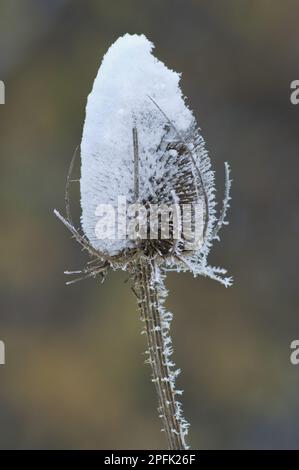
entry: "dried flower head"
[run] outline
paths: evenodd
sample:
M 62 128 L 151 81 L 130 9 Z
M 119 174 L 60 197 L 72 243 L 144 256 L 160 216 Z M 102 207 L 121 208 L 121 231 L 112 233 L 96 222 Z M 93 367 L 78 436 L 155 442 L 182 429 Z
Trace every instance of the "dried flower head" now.
M 169 330 L 171 315 L 163 306 L 166 293 L 163 281 L 167 270 L 190 271 L 196 276 L 203 275 L 218 280 L 226 286 L 231 285 L 231 278 L 224 277 L 226 270 L 208 266 L 207 257 L 214 240 L 218 239 L 219 230 L 224 225 L 230 198 L 229 165 L 225 164 L 225 195 L 221 212 L 216 216 L 214 175 L 204 142 L 193 114 L 186 104 L 179 85 L 180 75 L 169 69 L 152 55 L 153 44 L 143 36 L 126 34 L 115 42 L 104 57 L 87 103 L 81 148 L 81 180 L 82 233 L 75 228 L 71 217 L 69 201 L 69 190 L 73 160 L 67 180 L 66 191 L 66 218 L 55 212 L 91 257 L 89 264 L 80 273 L 86 277 L 100 275 L 104 277 L 110 268 L 127 270 L 132 278 L 134 291 L 137 296 L 148 339 L 148 354 L 159 399 L 159 409 L 170 448 L 186 448 L 185 438 L 188 426 L 181 413 L 181 405 L 175 398 L 175 378 L 177 374 L 169 357 L 172 352 Z M 166 215 L 167 223 L 165 227 L 162 222 L 162 215 Z

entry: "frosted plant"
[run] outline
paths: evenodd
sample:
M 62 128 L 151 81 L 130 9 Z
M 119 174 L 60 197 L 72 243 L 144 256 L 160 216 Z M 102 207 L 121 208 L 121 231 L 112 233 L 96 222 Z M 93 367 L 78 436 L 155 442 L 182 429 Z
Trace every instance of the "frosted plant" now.
M 104 57 L 87 103 L 81 148 L 81 180 L 82 234 L 74 225 L 70 211 L 69 194 L 74 158 L 71 163 L 66 185 L 66 219 L 55 211 L 58 217 L 69 229 L 74 237 L 89 254 L 90 260 L 85 268 L 79 271 L 67 271 L 66 274 L 80 274 L 79 278 L 69 281 L 68 285 L 86 277 L 100 276 L 104 280 L 109 270 L 121 269 L 129 273 L 133 291 L 137 297 L 148 345 L 147 354 L 159 403 L 159 412 L 170 449 L 187 449 L 186 439 L 189 425 L 183 416 L 181 405 L 177 398 L 182 392 L 176 389 L 175 380 L 179 373 L 171 359 L 172 347 L 169 331 L 172 314 L 165 309 L 164 304 L 167 292 L 163 283 L 168 270 L 191 271 L 195 276 L 202 275 L 215 279 L 229 287 L 232 279 L 225 277 L 226 270 L 208 265 L 207 257 L 213 241 L 219 239 L 218 234 L 225 221 L 230 198 L 229 193 L 230 188 L 229 165 L 225 163 L 226 180 L 224 201 L 221 211 L 216 217 L 214 176 L 204 142 L 192 112 L 187 106 L 179 86 L 180 75 L 169 69 L 152 55 L 153 44 L 143 36 L 125 34 L 113 44 Z M 156 237 L 151 236 L 151 207 L 169 207 L 169 230 L 166 236 L 162 229 L 161 218 L 156 219 Z M 186 218 L 196 231 L 192 245 L 182 226 L 182 213 L 186 205 L 192 208 L 200 208 L 201 224 L 195 225 L 195 210 Z M 129 210 L 127 205 L 120 211 L 119 196 L 134 210 Z M 123 222 L 133 227 L 133 232 L 123 231 Z M 141 237 L 140 228 L 145 221 L 145 232 Z

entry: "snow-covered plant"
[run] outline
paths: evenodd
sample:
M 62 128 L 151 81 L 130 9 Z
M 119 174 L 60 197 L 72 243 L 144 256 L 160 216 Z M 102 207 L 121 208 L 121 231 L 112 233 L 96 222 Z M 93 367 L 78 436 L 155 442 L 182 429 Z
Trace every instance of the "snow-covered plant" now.
M 224 277 L 226 270 L 208 265 L 207 258 L 213 241 L 218 239 L 219 230 L 224 225 L 230 198 L 229 165 L 225 163 L 226 186 L 222 209 L 216 216 L 214 175 L 204 142 L 193 114 L 186 104 L 179 85 L 180 75 L 170 70 L 152 55 L 153 44 L 143 36 L 125 34 L 113 44 L 104 57 L 87 103 L 81 148 L 81 180 L 82 234 L 74 225 L 70 211 L 69 190 L 74 159 L 71 164 L 66 186 L 66 218 L 55 212 L 74 237 L 89 254 L 91 259 L 83 270 L 65 272 L 69 274 L 81 273 L 81 278 L 67 282 L 71 284 L 82 278 L 100 275 L 103 280 L 109 270 L 122 269 L 130 274 L 133 290 L 137 298 L 148 344 L 147 353 L 159 402 L 159 412 L 170 449 L 187 449 L 186 438 L 189 425 L 182 415 L 181 403 L 176 398 L 182 392 L 176 389 L 175 380 L 179 372 L 170 358 L 173 351 L 169 331 L 172 314 L 165 309 L 164 304 L 167 292 L 164 283 L 167 271 L 191 271 L 195 276 L 202 275 L 218 280 L 226 286 L 231 285 L 231 278 Z M 166 236 L 161 227 L 161 216 L 156 221 L 156 237 L 151 236 L 151 207 L 163 207 L 168 213 L 169 230 Z M 186 205 L 199 210 L 200 225 L 195 225 L 196 211 L 190 212 L 187 219 L 196 232 L 192 245 L 182 226 L 183 210 Z M 129 233 L 122 228 L 124 224 L 134 228 Z M 140 228 L 145 222 L 145 232 L 141 233 Z M 120 209 L 120 196 L 125 206 Z

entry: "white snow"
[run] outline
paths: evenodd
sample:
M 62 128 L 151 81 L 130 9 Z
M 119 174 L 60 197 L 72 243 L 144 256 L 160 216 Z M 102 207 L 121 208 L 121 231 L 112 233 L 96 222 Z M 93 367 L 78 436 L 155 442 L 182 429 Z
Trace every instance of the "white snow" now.
M 169 119 L 174 121 L 178 132 L 185 132 L 194 122 L 193 114 L 186 105 L 179 85 L 180 75 L 169 69 L 152 54 L 153 44 L 143 35 L 125 35 L 118 39 L 109 49 L 103 59 L 88 99 L 81 146 L 81 188 L 82 228 L 92 245 L 97 249 L 113 255 L 129 245 L 127 240 L 99 240 L 94 233 L 98 218 L 95 214 L 97 205 L 110 203 L 117 207 L 117 197 L 122 195 L 127 197 L 129 202 L 132 198 L 134 185 L 133 170 L 133 149 L 132 128 L 135 122 L 138 130 L 141 165 L 140 170 L 140 193 L 146 190 L 146 183 L 155 169 L 156 173 L 163 170 L 156 167 L 156 150 L 165 132 L 164 127 L 166 119 L 149 97 L 153 98 Z

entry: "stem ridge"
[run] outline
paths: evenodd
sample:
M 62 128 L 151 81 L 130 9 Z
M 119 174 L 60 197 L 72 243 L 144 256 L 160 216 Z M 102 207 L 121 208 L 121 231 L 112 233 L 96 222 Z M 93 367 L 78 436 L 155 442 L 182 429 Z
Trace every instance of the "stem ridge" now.
M 172 318 L 172 314 L 164 309 L 164 303 L 167 292 L 163 283 L 165 275 L 155 261 L 140 254 L 139 259 L 135 262 L 134 288 L 137 294 L 139 308 L 141 313 L 141 319 L 144 323 L 144 333 L 146 334 L 148 347 L 147 353 L 149 357 L 146 362 L 150 363 L 152 371 L 152 377 L 158 398 L 158 412 L 163 424 L 163 430 L 166 434 L 168 445 L 170 450 L 181 450 L 188 449 L 185 439 L 188 432 L 189 423 L 183 418 L 181 404 L 175 399 L 175 395 L 182 392 L 175 389 L 175 379 L 180 371 L 173 369 L 174 363 L 168 358 L 172 355 L 171 339 L 169 333 L 170 323 Z

